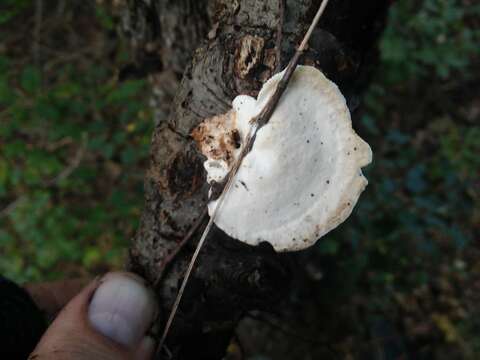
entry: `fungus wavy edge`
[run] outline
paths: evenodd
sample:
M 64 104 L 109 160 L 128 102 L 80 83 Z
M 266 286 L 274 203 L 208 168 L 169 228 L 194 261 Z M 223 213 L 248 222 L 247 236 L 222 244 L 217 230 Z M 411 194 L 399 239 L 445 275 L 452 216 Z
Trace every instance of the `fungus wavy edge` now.
M 353 129 L 350 115 L 345 99 L 336 85 L 325 77 L 322 72 L 312 66 L 298 66 L 283 97 L 280 101 L 269 123 L 259 130 L 254 144 L 250 152 L 245 158 L 236 176 L 236 184 L 226 196 L 221 209 L 214 222 L 221 229 L 233 238 L 251 245 L 256 245 L 263 241 L 270 242 L 276 251 L 295 251 L 307 248 L 347 219 L 368 183 L 360 169 L 372 162 L 372 153 L 369 145 L 358 136 Z M 325 191 L 335 195 L 334 186 L 338 186 L 339 190 L 337 196 L 326 196 L 320 193 L 317 201 L 310 202 L 303 212 L 295 212 L 290 219 L 283 214 L 278 225 L 271 221 L 272 228 L 262 228 L 270 219 L 266 216 L 260 216 L 259 209 L 267 208 L 255 205 L 258 198 L 249 199 L 249 192 L 261 197 L 261 185 L 259 180 L 250 181 L 257 168 L 255 158 L 270 146 L 279 153 L 286 152 L 274 141 L 288 141 L 297 134 L 289 133 L 298 124 L 288 123 L 301 120 L 291 115 L 300 104 L 301 96 L 309 96 L 307 114 L 312 117 L 302 121 L 310 122 L 324 128 L 330 134 L 321 134 L 327 141 L 332 140 L 335 154 L 330 154 L 338 166 L 332 169 L 341 173 L 337 184 L 333 184 Z M 264 106 L 282 77 L 283 71 L 269 79 L 263 86 L 256 100 L 244 95 L 238 96 L 233 102 L 233 111 L 236 112 L 234 125 L 242 140 L 246 134 L 247 124 Z M 271 179 L 278 184 L 277 192 L 288 192 L 291 188 L 282 188 L 282 179 Z M 210 201 L 207 206 L 211 215 L 217 201 Z M 282 167 L 278 159 L 270 158 L 274 171 L 276 165 Z M 291 163 L 304 161 L 301 157 L 292 155 Z M 297 139 L 291 151 L 299 155 Z M 316 152 L 307 150 L 308 163 Z M 303 175 L 321 178 L 320 174 L 306 173 Z M 232 152 L 234 157 L 239 155 L 239 150 Z M 229 170 L 229 166 L 224 166 L 226 175 Z M 271 217 L 275 217 L 275 209 L 272 209 Z M 298 186 L 292 186 L 293 191 L 299 190 Z M 316 138 L 312 145 L 319 146 Z M 225 134 L 232 129 L 224 129 Z M 299 135 L 308 134 L 310 130 Z M 293 182 L 285 181 L 287 185 Z M 330 202 L 323 204 L 323 200 Z M 305 166 L 302 170 L 310 168 Z

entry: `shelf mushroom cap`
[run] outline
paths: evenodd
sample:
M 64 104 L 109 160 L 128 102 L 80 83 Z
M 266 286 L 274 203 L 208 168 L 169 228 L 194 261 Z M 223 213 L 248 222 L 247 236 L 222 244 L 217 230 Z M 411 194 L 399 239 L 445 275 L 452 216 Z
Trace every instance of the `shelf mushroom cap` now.
M 292 251 L 304 249 L 312 245 L 320 238 L 343 222 L 350 214 L 360 195 L 368 183 L 360 169 L 372 161 L 372 153 L 369 145 L 354 132 L 345 99 L 335 84 L 327 79 L 319 70 L 310 66 L 298 66 L 268 123 L 258 130 L 252 149 L 245 157 L 236 175 L 234 183 L 224 200 L 214 220 L 215 224 L 230 236 L 253 246 L 266 240 L 278 251 Z M 220 182 L 225 178 L 239 154 L 251 125 L 250 120 L 259 113 L 275 90 L 277 84 L 283 76 L 283 71 L 269 79 L 262 88 L 257 99 L 242 94 L 233 100 L 233 109 L 226 114 L 207 119 L 193 131 L 193 135 L 204 155 L 208 158 L 204 165 L 208 173 L 207 182 Z M 217 200 L 211 200 L 208 205 L 210 215 L 217 205 Z

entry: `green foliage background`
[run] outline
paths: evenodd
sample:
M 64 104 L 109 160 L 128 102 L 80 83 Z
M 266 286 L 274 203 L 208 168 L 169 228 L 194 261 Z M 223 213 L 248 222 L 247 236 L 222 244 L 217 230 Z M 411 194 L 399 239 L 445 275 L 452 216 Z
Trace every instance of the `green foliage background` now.
M 351 325 L 352 321 L 362 321 L 362 344 L 355 343 L 355 350 L 342 339 L 338 345 L 349 355 L 386 334 L 378 329 L 378 324 L 389 324 L 405 340 L 399 347 L 413 359 L 478 359 L 480 355 L 480 304 L 480 132 L 480 3 L 473 1 L 449 0 L 397 1 L 391 8 L 388 25 L 380 44 L 381 62 L 373 83 L 364 99 L 365 107 L 355 123 L 358 131 L 373 146 L 374 162 L 365 172 L 370 184 L 357 205 L 354 216 L 342 227 L 325 238 L 318 247 L 324 264 L 334 263 L 331 279 L 335 284 L 333 293 L 329 292 L 333 302 L 345 303 L 344 322 L 340 321 L 343 311 L 337 310 L 334 321 Z M 395 358 L 385 350 L 390 345 L 379 342 L 375 347 L 380 348 L 378 358 Z
M 143 174 L 148 153 L 152 124 L 148 106 L 148 87 L 145 81 L 117 81 L 118 68 L 129 60 L 128 49 L 115 32 L 112 9 L 89 2 L 73 2 L 62 9 L 46 4 L 38 48 L 32 45 L 34 9 L 30 1 L 8 1 L 1 4 L 0 32 L 0 202 L 2 210 L 0 216 L 0 273 L 19 281 L 32 281 L 90 274 L 121 266 L 128 241 L 137 226 L 142 204 Z
M 480 186 L 480 4 L 472 0 L 404 0 L 392 6 L 388 26 L 381 42 L 381 64 L 355 124 L 360 134 L 373 146 L 374 162 L 366 171 L 370 183 L 351 219 L 320 242 L 316 250 L 325 263 L 334 262 L 336 278 L 343 284 L 335 289 L 342 298 L 362 297 L 368 300 L 361 310 L 367 314 L 365 323 L 380 317 L 399 324 L 409 343 L 429 339 L 419 358 L 477 358 L 480 354 L 480 310 L 477 303 L 480 298 Z M 148 85 L 143 81 L 118 81 L 118 69 L 130 61 L 127 46 L 115 30 L 117 15 L 115 7 L 96 4 L 92 1 L 50 2 L 43 12 L 43 23 L 39 34 L 35 34 L 35 9 L 31 1 L 2 0 L 0 11 L 0 273 L 19 281 L 31 281 L 92 274 L 121 266 L 128 240 L 135 231 L 143 203 L 142 182 L 153 124 L 148 104 Z

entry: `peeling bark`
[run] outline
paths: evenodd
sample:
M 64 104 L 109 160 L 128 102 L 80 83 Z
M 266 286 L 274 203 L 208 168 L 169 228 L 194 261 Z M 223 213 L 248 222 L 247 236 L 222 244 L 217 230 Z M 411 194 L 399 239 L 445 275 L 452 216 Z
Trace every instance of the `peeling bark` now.
M 170 309 L 199 234 L 168 264 L 180 241 L 202 213 L 206 205 L 208 188 L 202 164 L 204 159 L 197 149 L 190 132 L 205 118 L 227 112 L 235 95 L 242 94 L 256 96 L 263 82 L 274 74 L 277 65 L 286 65 L 319 6 L 319 0 L 286 0 L 280 51 L 276 52 L 277 28 L 281 13 L 280 0 L 131 0 L 125 23 L 136 50 L 136 68 L 146 69 L 152 79 L 156 121 L 151 150 L 151 163 L 145 178 L 146 202 L 139 229 L 131 244 L 129 268 L 154 283 L 159 275 L 159 270 L 168 265 L 157 290 L 166 314 Z M 221 359 L 237 322 L 245 312 L 254 309 L 268 309 L 288 293 L 290 273 L 288 257 L 293 255 L 278 255 L 267 243 L 257 247 L 248 246 L 228 237 L 216 228 L 207 239 L 168 340 L 168 346 L 175 359 Z M 339 86 L 353 112 L 375 64 L 377 39 L 384 26 L 386 11 L 390 1 L 331 0 L 310 42 L 310 46 L 300 62 L 318 67 Z

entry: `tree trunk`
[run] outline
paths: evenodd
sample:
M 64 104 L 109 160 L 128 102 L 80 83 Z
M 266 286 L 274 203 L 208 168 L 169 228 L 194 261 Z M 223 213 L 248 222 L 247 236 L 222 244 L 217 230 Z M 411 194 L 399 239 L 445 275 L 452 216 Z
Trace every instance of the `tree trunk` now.
M 189 134 L 206 117 L 226 112 L 237 94 L 256 95 L 263 82 L 288 63 L 319 6 L 320 0 L 130 0 L 124 24 L 135 46 L 135 69 L 141 73 L 149 73 L 152 81 L 156 124 L 151 149 L 151 163 L 145 179 L 146 202 L 139 230 L 130 246 L 129 269 L 140 274 L 153 283 L 162 275 L 157 290 L 165 314 L 169 312 L 202 227 L 179 254 L 172 256 L 182 239 L 206 208 L 208 188 L 202 164 L 203 160 Z M 230 238 L 215 228 L 207 240 L 186 291 L 167 343 L 174 359 L 221 359 L 239 320 L 245 312 L 254 309 L 270 309 L 288 293 L 291 270 L 289 258 L 296 255 L 277 254 L 267 243 L 253 248 Z M 355 110 L 376 61 L 376 43 L 384 24 L 389 0 L 331 0 L 310 42 L 310 47 L 299 63 L 316 66 L 338 85 L 345 96 L 351 111 Z

